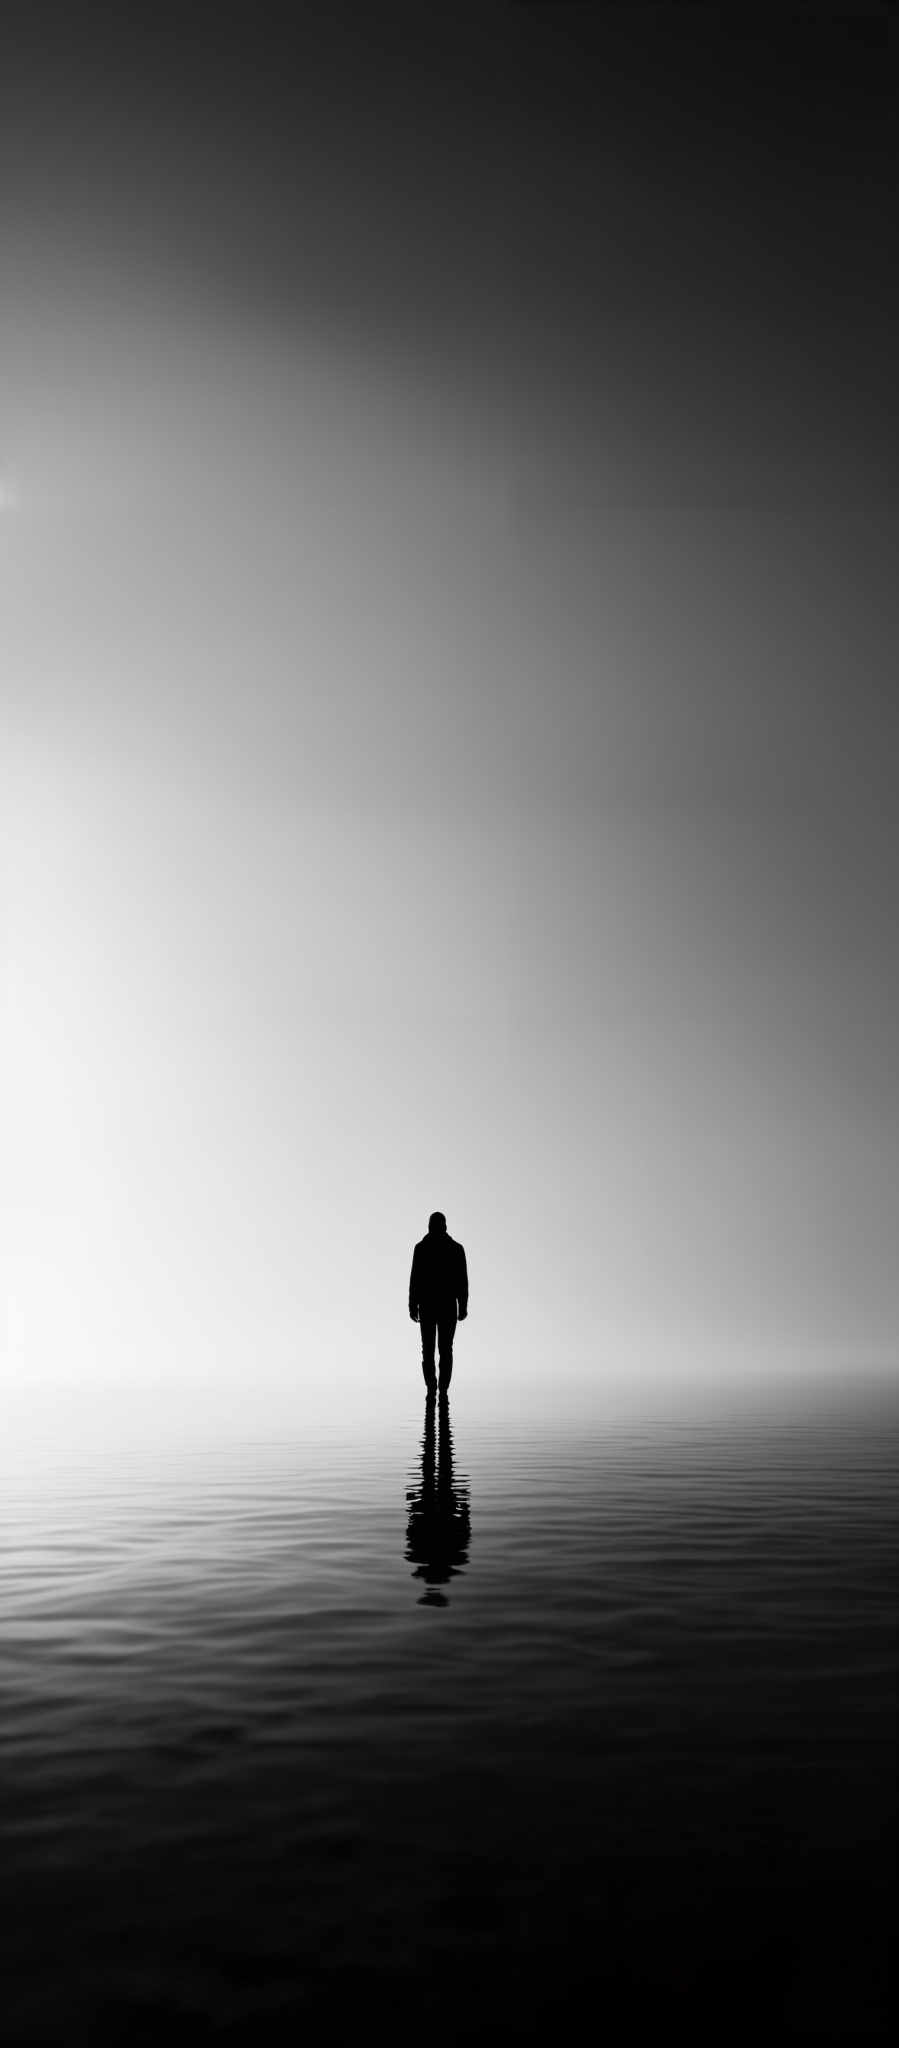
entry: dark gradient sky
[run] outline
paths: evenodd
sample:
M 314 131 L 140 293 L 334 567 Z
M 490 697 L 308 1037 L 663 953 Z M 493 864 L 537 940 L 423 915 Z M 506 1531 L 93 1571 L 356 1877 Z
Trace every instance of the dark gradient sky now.
M 117 10 L 5 9 L 0 76 L 0 546 L 5 648 L 2 693 L 9 887 L 7 1000 L 13 1361 L 33 1375 L 244 1369 L 294 1375 L 311 1356 L 398 1355 L 407 1248 L 436 1204 L 470 1246 L 473 1362 L 500 1375 L 526 1350 L 537 1378 L 605 1358 L 711 1348 L 740 1362 L 770 1350 L 887 1351 L 896 1336 L 899 1123 L 895 641 L 896 33 L 887 8 L 669 9 L 625 8 Z

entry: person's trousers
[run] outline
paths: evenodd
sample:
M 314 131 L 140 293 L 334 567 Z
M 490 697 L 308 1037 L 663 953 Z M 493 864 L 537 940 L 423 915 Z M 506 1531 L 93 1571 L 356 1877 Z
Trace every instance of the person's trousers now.
M 422 1368 L 426 1384 L 433 1385 L 435 1377 L 435 1338 L 439 1345 L 440 1385 L 447 1388 L 451 1378 L 453 1362 L 453 1341 L 457 1320 L 456 1310 L 437 1315 L 420 1308 L 419 1317 L 422 1345 Z

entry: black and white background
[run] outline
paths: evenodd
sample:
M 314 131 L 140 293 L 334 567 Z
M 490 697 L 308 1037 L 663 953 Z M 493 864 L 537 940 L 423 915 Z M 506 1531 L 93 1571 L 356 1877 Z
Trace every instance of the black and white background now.
M 96 1855 L 77 1834 L 116 1784 L 111 1697 L 133 1699 L 138 1656 L 147 1705 L 129 1726 L 135 1772 L 162 1748 L 150 1802 L 173 1794 L 165 1742 L 188 1774 L 220 1721 L 253 1747 L 255 1696 L 234 1705 L 244 1641 L 234 1503 L 261 1479 L 249 1444 L 298 1445 L 288 1582 L 311 1587 L 323 1558 L 333 1576 L 309 1597 L 310 1629 L 346 1595 L 346 1664 L 322 1665 L 317 1782 L 391 1786 L 367 1852 L 403 1804 L 385 1758 L 364 1777 L 393 1685 L 396 1715 L 439 1655 L 351 1621 L 384 1543 L 404 1586 L 402 1488 L 376 1478 L 418 1459 L 419 1364 L 405 1313 L 408 1259 L 435 1205 L 445 1211 L 471 1267 L 471 1317 L 457 1342 L 453 1428 L 471 1469 L 471 1556 L 447 1612 L 426 1626 L 461 1627 L 493 1555 L 501 1601 L 485 1637 L 458 1644 L 469 1706 L 499 1641 L 516 1642 L 531 1595 L 497 1501 L 541 1531 L 545 1569 L 569 1542 L 561 1504 L 574 1488 L 595 1505 L 611 1430 L 632 1426 L 644 1447 L 662 1414 L 748 1457 L 759 1417 L 778 1444 L 814 1442 L 828 1419 L 818 1481 L 753 1451 L 741 1513 L 777 1496 L 772 1556 L 791 1550 L 800 1496 L 824 1516 L 851 1497 L 874 1549 L 834 1533 L 808 1558 L 784 1641 L 801 1641 L 816 1601 L 832 1599 L 810 1718 L 840 1722 L 798 1821 L 806 1738 L 760 1676 L 729 1483 L 691 1464 L 698 1543 L 759 1690 L 754 1736 L 714 1717 L 723 1760 L 788 1758 L 751 1841 L 740 1909 L 708 1938 L 664 1947 L 651 1884 L 631 1964 L 596 1961 L 604 1916 L 583 1903 L 581 1840 L 555 1890 L 505 1843 L 510 1898 L 578 1895 L 577 1977 L 639 2001 L 639 1953 L 663 2007 L 690 1981 L 683 2021 L 732 2033 L 744 1968 L 774 2027 L 884 2028 L 885 1829 L 895 1799 L 887 1458 L 895 1390 L 899 1260 L 898 713 L 895 687 L 896 23 L 888 6 L 4 7 L 0 25 L 0 738 L 3 876 L 4 1400 L 9 1514 L 7 1761 L 17 1791 L 20 2028 L 149 2030 L 182 1998 L 197 2027 L 269 2024 L 300 2011 L 345 2030 L 360 1957 L 343 1953 L 329 1994 L 269 1959 L 239 1985 L 180 1984 L 188 1940 L 170 1897 L 168 1922 L 134 1908 L 141 1967 L 110 1990 L 103 1931 L 114 1896 L 99 1874 L 133 1866 L 136 1900 L 152 1833 L 132 1781 Z M 228 1908 L 210 1910 L 207 1957 L 232 1956 L 251 1915 L 261 1812 L 232 1752 L 215 1818 L 199 1820 Z M 164 1683 L 151 1645 L 170 1623 L 165 1580 L 139 1579 L 145 1530 L 178 1529 L 178 1587 L 195 1589 L 194 1644 L 212 1627 L 204 1571 L 237 1602 L 195 1711 L 189 1638 Z M 513 1665 L 495 1682 L 495 1708 L 514 1725 L 551 1659 L 581 1735 L 581 1801 L 601 1782 L 588 1702 L 572 1674 L 597 1651 L 587 1603 L 560 1650 L 538 1587 L 530 1677 Z M 753 1948 L 759 1827 L 775 1829 L 784 1899 L 781 1947 Z M 452 1921 L 439 1968 L 470 1985 L 491 1966 L 469 1924 Z M 587 1514 L 570 1557 L 615 1605 L 616 1567 Z M 327 1717 L 372 1678 L 347 1768 L 328 1761 Z M 480 1723 L 422 1767 L 424 1784 L 496 1754 Z M 874 1870 L 864 1924 L 834 1948 L 846 1870 Z M 333 1843 L 299 1830 L 274 1888 L 282 1902 Z M 645 1742 L 669 1786 L 680 1739 L 665 1722 L 680 1683 L 662 1659 L 658 1708 L 668 1734 Z M 827 1788 L 871 1737 L 855 1807 L 827 1830 Z M 831 1843 L 830 1923 L 820 1900 L 804 1915 L 813 1839 Z M 108 1508 L 110 1476 L 142 1471 L 129 1537 Z M 82 1856 L 98 1888 L 91 1937 L 70 1930 Z M 490 1925 L 508 1975 L 526 1949 L 524 1922 Z M 656 1808 L 638 1827 L 638 1888 L 663 1838 Z M 217 1430 L 229 1444 L 220 1493 L 197 1477 Z M 551 1708 L 526 1781 L 553 1785 Z M 571 1977 L 560 1932 L 533 2007 Z M 512 1774 L 484 1841 L 528 1805 Z M 407 1956 L 395 1981 L 415 1998 L 435 1978 Z M 368 1877 L 332 1924 L 363 1926 Z M 635 1496 L 653 1528 L 659 1497 L 643 1467 Z M 707 1840 L 677 1885 L 710 1882 Z M 796 1928 L 830 1927 L 827 1967 Z M 545 1843 L 577 1834 L 564 1799 Z M 730 2019 L 695 1988 L 728 1982 Z M 229 1864 L 222 1812 L 244 1815 Z

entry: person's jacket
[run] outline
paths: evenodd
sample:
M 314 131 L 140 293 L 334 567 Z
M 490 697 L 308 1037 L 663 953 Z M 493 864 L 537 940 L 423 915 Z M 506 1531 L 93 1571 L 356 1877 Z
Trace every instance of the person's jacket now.
M 464 1247 L 446 1234 L 438 1236 L 429 1233 L 415 1245 L 409 1284 L 409 1309 L 412 1316 L 423 1311 L 435 1315 L 457 1313 L 464 1317 L 468 1307 L 468 1277 Z

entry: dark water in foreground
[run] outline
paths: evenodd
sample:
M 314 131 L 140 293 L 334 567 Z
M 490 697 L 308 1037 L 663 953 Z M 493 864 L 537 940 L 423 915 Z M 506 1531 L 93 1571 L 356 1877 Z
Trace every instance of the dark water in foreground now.
M 42 1463 L 8 1449 L 4 1466 L 0 1653 L 5 2037 L 153 2041 L 176 2022 L 197 2036 L 345 2038 L 383 2024 L 434 2039 L 503 2038 L 578 2025 L 630 2033 L 681 2025 L 708 2040 L 879 2035 L 889 2029 L 895 1904 L 899 1408 L 885 1394 L 726 1421 L 694 1415 L 610 1431 L 586 1417 L 578 1428 L 477 1423 L 455 1388 L 448 1419 L 411 1405 L 402 1428 L 346 1424 L 189 1450 L 61 1448 Z

